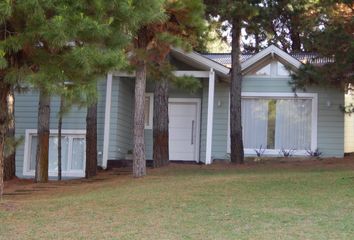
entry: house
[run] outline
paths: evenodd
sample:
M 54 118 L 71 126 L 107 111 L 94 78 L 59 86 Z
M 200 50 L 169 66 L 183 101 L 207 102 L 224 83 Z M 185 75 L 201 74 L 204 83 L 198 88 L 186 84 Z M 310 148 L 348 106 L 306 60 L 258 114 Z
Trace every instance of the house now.
M 339 110 L 339 106 L 344 105 L 344 93 L 336 89 L 313 87 L 304 92 L 299 91 L 295 95 L 288 83 L 291 79 L 285 67 L 294 71 L 301 66 L 303 60 L 310 61 L 314 64 L 320 64 L 327 59 L 314 59 L 312 55 L 306 54 L 290 55 L 273 45 L 256 54 L 242 56 L 242 69 L 244 77 L 242 87 L 242 117 L 245 154 L 251 156 L 255 155 L 255 149 L 266 148 L 264 155 L 279 156 L 280 149 L 295 149 L 294 155 L 305 156 L 308 150 L 320 149 L 324 157 L 343 157 L 344 153 L 345 126 L 343 113 Z M 193 52 L 188 53 L 173 48 L 171 55 L 171 62 L 176 68 L 175 74 L 180 76 L 189 75 L 199 79 L 202 85 L 201 89 L 193 93 L 173 87 L 169 91 L 170 159 L 210 164 L 216 159 L 226 159 L 230 150 L 229 131 L 229 74 L 230 54 L 201 54 Z M 127 154 L 132 148 L 134 81 L 134 75 L 121 72 L 111 72 L 98 85 L 99 94 L 98 107 L 98 165 L 106 168 L 108 163 L 125 159 Z M 24 136 L 24 142 L 16 149 L 16 174 L 20 177 L 29 177 L 34 176 L 35 159 L 38 93 L 33 91 L 23 94 L 16 94 L 15 112 L 17 137 Z M 85 126 L 86 109 L 75 108 L 63 119 L 63 177 L 84 177 L 85 161 Z M 153 82 L 148 81 L 146 90 L 145 119 L 146 159 L 152 159 Z M 57 114 L 59 106 L 59 98 L 53 97 L 52 101 L 49 175 L 55 177 L 57 169 L 56 147 L 57 143 Z

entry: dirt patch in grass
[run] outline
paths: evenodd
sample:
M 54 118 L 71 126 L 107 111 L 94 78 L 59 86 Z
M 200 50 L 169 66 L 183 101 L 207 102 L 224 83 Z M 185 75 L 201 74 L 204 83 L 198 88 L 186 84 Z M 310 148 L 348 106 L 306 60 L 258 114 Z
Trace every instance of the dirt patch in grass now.
M 260 161 L 255 162 L 250 158 L 247 159 L 244 164 L 240 165 L 233 164 L 225 161 L 215 161 L 212 165 L 194 164 L 170 163 L 167 167 L 156 169 L 148 168 L 148 174 L 156 175 L 162 174 L 165 172 L 199 169 L 210 170 L 234 170 L 238 171 L 264 169 L 291 169 L 298 170 L 325 169 L 329 170 L 334 169 L 354 169 L 354 157 L 339 158 L 314 159 L 302 158 L 266 158 Z M 20 196 L 37 194 L 60 194 L 64 192 L 76 191 L 76 187 L 80 187 L 80 191 L 93 190 L 108 184 L 109 185 L 117 181 L 124 182 L 131 178 L 130 169 L 123 168 L 104 171 L 100 171 L 96 177 L 91 179 L 82 179 L 64 180 L 60 181 L 52 180 L 47 183 L 34 183 L 32 179 L 22 179 L 16 178 L 12 180 L 5 182 L 5 186 L 4 190 L 5 196 Z

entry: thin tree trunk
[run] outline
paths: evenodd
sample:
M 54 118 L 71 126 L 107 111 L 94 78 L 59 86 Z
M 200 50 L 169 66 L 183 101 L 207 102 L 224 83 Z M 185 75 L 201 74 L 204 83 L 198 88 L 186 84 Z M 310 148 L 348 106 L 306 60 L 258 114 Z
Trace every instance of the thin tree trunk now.
M 230 97 L 230 127 L 231 131 L 230 135 L 231 139 L 231 162 L 238 164 L 242 164 L 244 161 L 244 152 L 242 136 L 241 108 L 241 91 L 242 77 L 240 59 L 240 48 L 241 26 L 241 20 L 233 17 L 232 26 L 232 50 L 231 54 L 232 60 L 231 76 Z
M 38 141 L 36 159 L 36 163 L 35 182 L 43 183 L 48 181 L 48 170 L 49 160 L 48 162 L 49 150 L 50 120 L 50 96 L 41 89 L 39 97 L 38 120 L 38 125 L 37 129 L 38 133 Z
M 93 104 L 87 108 L 86 125 L 86 165 L 85 176 L 86 178 L 90 178 L 96 176 L 97 172 L 97 103 Z
M 299 25 L 299 17 L 296 15 L 295 15 L 291 17 L 290 34 L 291 44 L 291 48 L 292 52 L 300 52 L 301 50 L 301 41 L 299 29 L 298 23 Z
M 146 78 L 146 60 L 139 58 L 141 59 L 137 59 L 136 68 L 135 94 L 134 126 L 133 129 L 134 134 L 133 139 L 133 177 L 141 177 L 146 175 L 146 163 L 145 154 L 144 131 L 145 123 L 144 114 L 145 100 Z M 147 40 L 147 27 L 143 27 L 138 31 L 137 48 L 141 50 L 141 49 L 146 50 Z
M 8 112 L 7 107 L 8 109 L 7 101 L 7 97 L 9 93 L 9 89 L 5 86 L 1 86 L 0 91 L 0 200 L 2 199 L 4 184 L 3 185 L 4 179 L 4 160 L 5 156 L 4 154 L 5 142 L 5 138 L 7 133 L 8 119 Z
M 6 136 L 8 138 L 15 139 L 15 127 L 14 110 L 14 106 L 15 102 L 14 93 L 13 91 L 10 91 L 7 102 L 8 106 L 8 130 Z M 16 146 L 11 146 L 11 150 L 12 150 L 11 154 L 5 158 L 4 163 L 4 179 L 5 181 L 13 179 L 15 176 L 15 164 Z
M 164 79 L 160 80 L 155 82 L 154 99 L 153 127 L 153 163 L 155 168 L 164 166 L 169 164 L 169 134 L 168 103 L 168 81 Z
M 64 109 L 65 99 L 64 101 L 64 96 L 61 95 L 60 98 L 59 118 L 58 121 L 58 158 L 58 180 L 61 181 L 62 179 L 62 125 Z

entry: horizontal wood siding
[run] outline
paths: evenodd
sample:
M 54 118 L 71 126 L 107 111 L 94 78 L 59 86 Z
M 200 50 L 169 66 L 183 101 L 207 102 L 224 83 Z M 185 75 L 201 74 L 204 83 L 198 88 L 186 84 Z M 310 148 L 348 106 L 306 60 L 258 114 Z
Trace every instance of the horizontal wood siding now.
M 117 151 L 117 138 L 118 120 L 118 105 L 119 85 L 119 78 L 117 77 L 113 77 L 112 81 L 111 98 L 111 105 L 110 120 L 109 133 L 110 131 L 109 140 L 108 155 L 108 159 L 117 159 L 118 154 Z
M 199 153 L 200 158 L 199 161 L 205 163 L 206 157 L 206 140 L 207 124 L 208 104 L 208 90 L 209 84 L 208 79 L 205 79 L 203 82 L 202 100 L 201 103 L 201 118 L 200 141 L 200 155 Z
M 24 146 L 25 142 L 24 141 L 25 133 L 26 129 L 37 129 L 37 124 L 38 102 L 39 97 L 38 92 L 34 91 L 30 91 L 22 94 L 16 93 L 15 96 L 15 110 L 16 132 L 16 138 L 23 138 L 23 142 L 18 147 L 16 150 L 16 175 L 19 177 L 23 177 Z M 68 130 L 86 130 L 86 108 L 73 107 L 71 111 L 64 116 L 62 128 Z M 57 129 L 58 121 L 58 114 L 60 102 L 60 97 L 51 97 L 51 110 L 50 125 L 50 129 Z
M 118 123 L 116 132 L 110 132 L 117 135 L 117 142 L 115 147 L 116 153 L 115 159 L 124 159 L 127 152 L 133 148 L 133 118 L 134 100 L 133 95 L 134 97 L 134 80 L 131 78 L 124 78 L 119 81 L 118 107 L 117 118 Z
M 102 165 L 103 147 L 104 130 L 105 112 L 106 91 L 106 86 L 107 82 L 105 78 L 97 82 L 98 99 L 97 106 L 97 141 L 98 161 L 98 165 Z
M 229 84 L 225 83 L 216 83 L 215 87 L 214 104 L 213 132 L 212 149 L 212 159 L 226 159 L 227 157 L 226 151 L 227 141 L 228 118 L 229 104 Z M 219 105 L 218 107 L 218 103 L 220 103 Z
M 344 104 L 344 93 L 336 89 L 327 89 L 319 87 L 307 88 L 307 93 L 318 93 L 318 115 L 317 144 L 324 157 L 342 157 L 344 152 L 344 117 L 339 108 Z M 227 144 L 227 133 L 229 100 L 228 99 L 229 89 L 227 85 L 217 84 L 215 92 L 214 115 L 213 145 L 212 154 L 214 158 L 221 159 L 225 159 Z M 287 92 L 293 92 L 289 84 L 290 78 L 263 78 L 245 77 L 243 81 L 242 92 L 278 92 L 282 93 Z M 220 100 L 222 104 L 220 108 L 216 104 Z M 330 106 L 326 105 L 329 100 L 330 102 Z

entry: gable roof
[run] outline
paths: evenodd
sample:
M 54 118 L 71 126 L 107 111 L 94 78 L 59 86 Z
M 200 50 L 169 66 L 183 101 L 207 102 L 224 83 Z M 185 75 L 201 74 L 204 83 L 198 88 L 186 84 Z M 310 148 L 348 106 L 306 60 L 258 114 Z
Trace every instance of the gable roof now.
M 256 54 L 243 54 L 240 56 L 242 71 L 248 71 L 252 67 L 256 66 L 270 57 L 276 57 L 282 62 L 294 68 L 299 68 L 302 63 L 308 62 L 312 64 L 319 65 L 333 61 L 333 59 L 324 57 L 319 57 L 319 55 L 314 53 L 301 53 L 289 54 L 277 47 L 272 45 L 261 51 Z M 228 77 L 230 72 L 231 62 L 231 53 L 208 53 L 202 54 L 195 52 L 187 52 L 181 49 L 177 48 L 172 48 L 171 53 L 173 56 L 187 64 L 196 67 L 206 70 L 213 68 L 215 72 L 219 75 L 223 77 Z
M 229 67 L 225 65 L 196 52 L 185 52 L 184 50 L 177 48 L 172 48 L 171 51 L 172 55 L 178 59 L 186 63 L 191 64 L 191 65 L 200 67 L 202 69 L 206 70 L 210 70 L 210 68 L 213 68 L 216 73 L 224 77 L 227 77 L 230 71 Z
M 295 68 L 299 68 L 301 66 L 301 62 L 287 53 L 285 52 L 273 45 L 272 45 L 267 48 L 263 50 L 252 56 L 243 62 L 242 61 L 241 66 L 242 70 L 249 68 L 260 61 L 269 56 L 274 57 L 275 55 L 282 59 L 283 60 L 291 66 Z
M 297 53 L 289 54 L 285 53 L 302 63 L 308 62 L 309 63 L 316 65 L 322 65 L 333 61 L 334 60 L 328 57 L 320 57 L 319 54 L 315 53 Z M 231 54 L 229 53 L 206 53 L 202 55 L 204 56 L 228 67 L 231 67 Z M 241 63 L 243 63 L 247 60 L 254 56 L 256 54 L 242 54 L 240 57 Z M 269 47 L 273 47 L 272 46 L 276 49 L 275 53 L 279 52 L 280 51 L 285 52 L 278 48 L 272 45 Z

